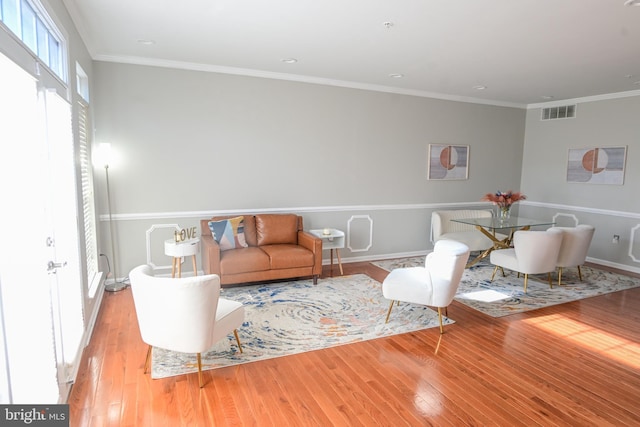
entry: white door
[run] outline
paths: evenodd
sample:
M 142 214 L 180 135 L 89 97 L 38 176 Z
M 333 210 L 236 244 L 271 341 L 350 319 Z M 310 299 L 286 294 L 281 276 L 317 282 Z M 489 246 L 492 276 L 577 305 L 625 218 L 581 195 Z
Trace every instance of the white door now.
M 6 367 L 0 377 L 2 403 L 58 403 L 69 378 L 68 364 L 77 353 L 82 333 L 82 302 L 78 253 L 78 234 L 73 177 L 73 150 L 70 109 L 66 101 L 53 93 L 37 89 L 38 81 L 0 53 L 0 149 L 0 286 L 1 298 L 0 317 L 4 341 L 0 344 Z

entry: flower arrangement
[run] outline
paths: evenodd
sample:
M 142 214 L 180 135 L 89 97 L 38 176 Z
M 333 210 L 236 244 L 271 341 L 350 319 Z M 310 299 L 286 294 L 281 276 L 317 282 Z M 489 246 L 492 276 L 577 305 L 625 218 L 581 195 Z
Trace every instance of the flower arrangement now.
M 526 196 L 520 192 L 513 192 L 510 190 L 506 192 L 499 191 L 495 193 L 488 193 L 480 200 L 485 201 L 489 201 L 501 208 L 510 208 L 512 204 L 518 201 L 526 199 Z

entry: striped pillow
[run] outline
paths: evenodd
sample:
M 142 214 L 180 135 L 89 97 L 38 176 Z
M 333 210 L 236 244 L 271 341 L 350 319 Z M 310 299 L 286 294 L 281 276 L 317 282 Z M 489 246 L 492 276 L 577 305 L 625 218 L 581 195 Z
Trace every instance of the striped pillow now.
M 213 238 L 220 246 L 220 250 L 223 251 L 238 248 L 248 247 L 244 233 L 243 215 L 225 220 L 208 222 L 208 225 L 212 233 Z

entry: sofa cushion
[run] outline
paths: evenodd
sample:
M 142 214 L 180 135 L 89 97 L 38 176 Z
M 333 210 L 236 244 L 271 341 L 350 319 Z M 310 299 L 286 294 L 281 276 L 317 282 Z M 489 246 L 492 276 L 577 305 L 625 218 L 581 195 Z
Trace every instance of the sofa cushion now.
M 214 239 L 220 246 L 220 250 L 224 251 L 237 248 L 245 248 L 248 246 L 245 239 L 244 231 L 243 216 L 240 216 L 232 218 L 218 221 L 209 221 L 208 224 Z
M 267 245 L 259 247 L 266 253 L 270 260 L 270 265 L 271 269 L 282 269 L 289 268 L 310 267 L 314 265 L 314 254 L 310 251 L 300 246 L 288 244 L 277 244 L 275 245 Z
M 268 255 L 258 247 L 248 247 L 239 249 L 226 251 L 220 253 L 220 272 L 222 276 L 243 273 L 265 271 L 270 269 L 270 259 Z
M 261 214 L 255 216 L 257 239 L 258 246 L 278 244 L 290 244 L 297 245 L 298 216 L 294 214 Z

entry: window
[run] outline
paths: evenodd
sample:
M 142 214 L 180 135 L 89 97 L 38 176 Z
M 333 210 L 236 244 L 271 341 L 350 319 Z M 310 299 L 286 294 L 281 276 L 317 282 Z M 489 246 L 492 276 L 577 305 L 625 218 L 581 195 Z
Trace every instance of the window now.
M 95 204 L 91 155 L 91 130 L 89 108 L 89 84 L 88 77 L 80 65 L 76 62 L 76 73 L 77 77 L 76 86 L 77 93 L 84 99 L 78 102 L 78 121 L 79 157 L 84 227 L 87 280 L 87 284 L 90 296 L 93 297 L 99 285 L 101 277 L 99 270 L 97 243 Z
M 64 53 L 61 42 L 62 38 L 54 29 L 54 25 L 50 21 L 42 6 L 34 0 L 0 0 L 0 21 L 38 57 L 41 63 L 45 65 L 62 80 L 66 82 L 63 57 Z
M 78 108 L 79 114 L 78 122 L 80 167 L 80 172 L 82 192 L 82 199 L 84 226 L 87 280 L 87 284 L 90 296 L 93 297 L 99 285 L 100 279 L 98 260 L 95 205 L 90 147 L 91 143 L 89 119 L 89 106 L 80 100 Z

